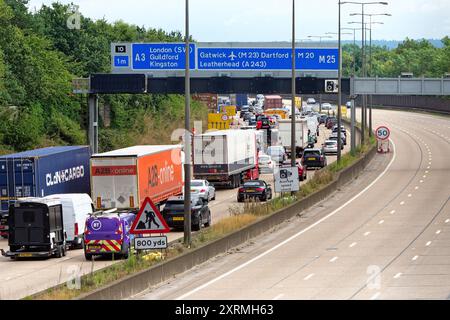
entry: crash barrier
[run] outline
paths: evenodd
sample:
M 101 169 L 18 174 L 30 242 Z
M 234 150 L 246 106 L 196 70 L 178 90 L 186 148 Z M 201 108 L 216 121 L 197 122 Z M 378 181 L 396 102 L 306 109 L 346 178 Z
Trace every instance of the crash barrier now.
M 196 266 L 203 263 L 216 256 L 224 253 L 277 226 L 330 196 L 339 188 L 357 177 L 364 169 L 375 155 L 377 150 L 374 145 L 363 157 L 347 168 L 337 174 L 337 177 L 329 185 L 299 201 L 239 230 L 219 239 L 193 250 L 170 259 L 160 264 L 135 274 L 131 275 L 91 292 L 78 297 L 77 300 L 125 299 L 140 293 L 151 287 L 163 282 Z M 357 131 L 361 130 L 357 127 Z

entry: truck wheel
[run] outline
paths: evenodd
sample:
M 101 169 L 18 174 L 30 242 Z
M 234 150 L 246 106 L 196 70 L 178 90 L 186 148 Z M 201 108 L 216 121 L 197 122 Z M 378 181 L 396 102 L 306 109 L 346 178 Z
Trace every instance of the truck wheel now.
M 85 252 L 84 254 L 85 258 L 87 261 L 91 261 L 93 256 L 92 254 L 88 253 Z
M 63 255 L 62 251 L 63 252 L 62 246 L 58 246 L 56 250 L 55 257 L 57 258 L 61 258 Z

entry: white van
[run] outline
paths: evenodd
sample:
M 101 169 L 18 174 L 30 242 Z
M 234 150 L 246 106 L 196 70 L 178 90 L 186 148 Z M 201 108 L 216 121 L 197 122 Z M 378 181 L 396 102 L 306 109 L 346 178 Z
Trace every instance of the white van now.
M 85 226 L 85 222 L 88 216 L 93 213 L 94 209 L 92 200 L 88 194 L 56 194 L 44 197 L 47 199 L 57 199 L 61 201 L 63 212 L 63 218 L 64 228 L 67 236 L 66 241 L 72 247 L 81 248 L 83 243 L 83 235 Z

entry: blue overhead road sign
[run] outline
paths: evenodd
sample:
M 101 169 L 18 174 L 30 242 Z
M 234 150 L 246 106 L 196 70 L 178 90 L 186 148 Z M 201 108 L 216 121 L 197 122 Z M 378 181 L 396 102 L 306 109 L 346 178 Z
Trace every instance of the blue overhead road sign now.
M 151 44 L 137 43 L 132 45 L 132 68 L 136 70 L 185 70 L 185 44 L 181 43 L 155 43 Z M 195 70 L 195 44 L 190 44 L 190 68 Z
M 198 70 L 288 70 L 292 69 L 291 49 L 287 48 L 216 48 L 212 47 L 204 48 L 197 48 Z M 296 70 L 338 70 L 338 49 L 330 48 L 300 48 L 296 50 Z

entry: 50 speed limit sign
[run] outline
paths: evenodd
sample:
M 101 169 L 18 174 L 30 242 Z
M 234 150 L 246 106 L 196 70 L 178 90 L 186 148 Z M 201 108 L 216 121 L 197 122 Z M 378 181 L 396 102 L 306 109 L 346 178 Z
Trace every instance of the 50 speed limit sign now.
M 389 138 L 390 134 L 390 131 L 388 127 L 384 126 L 381 126 L 376 129 L 376 135 L 377 139 L 381 140 L 385 140 Z

